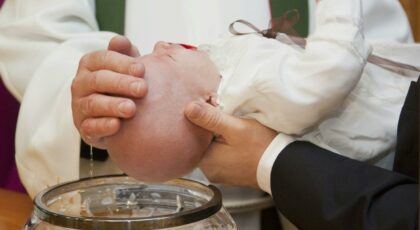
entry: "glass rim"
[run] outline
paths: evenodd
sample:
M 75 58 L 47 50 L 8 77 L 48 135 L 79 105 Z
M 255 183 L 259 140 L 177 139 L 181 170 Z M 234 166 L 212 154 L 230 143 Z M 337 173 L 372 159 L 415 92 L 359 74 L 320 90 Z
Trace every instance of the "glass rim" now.
M 212 185 L 205 185 L 199 182 L 187 179 L 175 179 L 160 184 L 156 183 L 150 183 L 150 185 L 169 185 L 201 189 L 212 193 L 211 199 L 199 207 L 181 211 L 177 213 L 162 215 L 154 217 L 95 217 L 73 216 L 62 214 L 50 209 L 44 202 L 43 198 L 52 192 L 59 190 L 63 193 L 70 192 L 79 189 L 83 189 L 81 182 L 92 181 L 107 178 L 132 178 L 126 175 L 107 175 L 88 178 L 86 178 L 56 185 L 42 191 L 34 198 L 34 213 L 39 219 L 52 225 L 68 228 L 83 229 L 146 229 L 167 228 L 176 227 L 189 224 L 203 220 L 219 212 L 222 207 L 222 197 L 219 189 Z M 80 182 L 80 187 L 72 187 Z M 148 184 L 138 181 L 141 183 Z

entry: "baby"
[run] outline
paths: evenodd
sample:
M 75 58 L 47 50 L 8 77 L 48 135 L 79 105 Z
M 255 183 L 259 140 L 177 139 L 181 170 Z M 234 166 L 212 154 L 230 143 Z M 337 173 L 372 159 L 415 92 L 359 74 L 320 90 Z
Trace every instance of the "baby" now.
M 137 114 L 133 119 L 124 122 L 118 134 L 107 139 L 108 145 L 108 151 L 116 164 L 126 173 L 144 181 L 162 181 L 185 175 L 197 165 L 212 138 L 212 134 L 207 131 L 192 124 L 185 118 L 183 110 L 189 102 L 197 100 L 210 101 L 212 96 L 216 93 L 220 80 L 219 72 L 206 53 L 199 51 L 194 51 L 186 49 L 181 46 L 161 42 L 155 45 L 153 53 L 139 58 L 146 68 L 144 78 L 148 84 L 148 94 L 142 100 L 135 100 L 138 109 Z
M 145 78 L 149 86 L 148 95 L 143 99 L 136 101 L 138 112 L 133 119 L 123 122 L 121 129 L 116 135 L 107 138 L 108 150 L 112 158 L 123 171 L 138 179 L 151 182 L 162 181 L 182 176 L 196 167 L 212 138 L 212 134 L 193 125 L 184 117 L 183 112 L 186 105 L 195 99 L 209 102 L 230 114 L 255 119 L 266 126 L 280 132 L 296 136 L 349 157 L 360 160 L 369 160 L 382 158 L 392 152 L 394 146 L 398 115 L 411 79 L 366 64 L 366 60 L 372 49 L 365 41 L 363 37 L 360 0 L 323 0 L 318 4 L 316 30 L 307 40 L 307 45 L 305 51 L 297 46 L 287 44 L 286 38 L 279 35 L 278 39 L 284 42 L 255 35 L 239 36 L 220 40 L 210 45 L 201 47 L 199 51 L 186 49 L 181 46 L 165 43 L 158 43 L 152 54 L 139 58 L 146 68 Z M 218 103 L 214 103 L 216 94 Z

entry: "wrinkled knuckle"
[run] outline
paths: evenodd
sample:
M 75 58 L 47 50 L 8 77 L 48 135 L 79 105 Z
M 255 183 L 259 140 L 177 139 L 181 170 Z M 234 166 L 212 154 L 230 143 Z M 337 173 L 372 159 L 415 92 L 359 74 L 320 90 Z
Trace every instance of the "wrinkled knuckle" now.
M 129 90 L 125 88 L 127 88 L 125 79 L 122 77 L 118 77 L 116 81 L 116 86 L 118 91 L 121 92 L 122 92 Z
M 96 122 L 96 126 L 95 128 L 96 132 L 101 133 L 105 132 L 106 130 L 106 123 L 105 121 L 107 120 L 103 119 L 101 120 L 100 120 Z
M 148 91 L 148 86 L 147 82 L 143 79 L 138 79 L 135 81 L 133 82 L 138 82 L 139 85 L 140 83 L 140 89 L 138 89 L 137 93 L 136 91 L 136 96 L 141 97 L 143 97 L 147 95 Z
M 108 101 L 106 105 L 106 109 L 111 112 L 114 116 L 117 116 L 121 114 L 121 112 L 119 108 L 119 106 L 122 102 L 123 101 L 113 100 L 112 99 Z
M 86 68 L 88 66 L 89 60 L 91 56 L 91 54 L 86 54 L 82 56 L 79 62 L 79 66 L 81 67 L 85 67 Z
M 106 88 L 106 79 L 108 76 L 108 71 L 103 69 L 97 71 L 96 72 L 92 87 L 93 90 L 101 92 L 105 90 Z
M 101 128 L 100 121 L 99 121 L 96 119 L 91 119 L 90 122 L 91 127 L 90 128 L 90 133 L 89 133 L 91 137 L 95 137 L 95 139 L 97 135 L 101 130 Z
M 81 107 L 83 108 L 82 111 L 84 115 L 89 115 L 93 113 L 93 105 L 94 101 L 92 97 L 90 96 L 88 97 L 87 97 L 83 106 Z
M 99 82 L 99 77 L 100 71 L 96 71 L 89 75 L 90 80 L 89 78 L 89 84 L 88 82 L 89 88 L 93 91 L 97 91 L 98 86 Z
M 82 137 L 89 139 L 90 139 L 92 131 L 92 125 L 90 121 L 88 120 L 86 120 L 82 122 L 79 128 L 80 133 Z
M 133 76 L 139 77 L 142 76 L 142 75 L 144 71 L 144 65 L 143 63 L 134 61 L 134 62 L 129 65 L 128 69 L 128 73 Z
M 73 79 L 71 85 L 71 90 L 72 96 L 74 96 L 78 90 L 79 89 L 79 85 L 80 79 L 79 81 L 78 77 L 77 77 Z
M 71 100 L 71 104 L 73 115 L 75 113 L 75 109 L 77 105 L 77 103 L 75 99 L 73 99 Z
M 75 108 L 77 108 L 75 104 L 73 108 L 73 113 L 72 112 L 73 118 L 73 123 L 75 127 L 79 130 L 82 122 L 82 119 L 79 113 L 80 112 L 74 109 Z
M 72 110 L 72 114 L 73 112 L 74 116 L 78 115 L 77 110 L 79 108 L 78 104 L 79 106 L 79 100 L 77 99 L 72 99 L 71 104 Z
M 211 114 L 211 116 L 210 114 L 206 121 L 207 127 L 212 128 L 210 129 L 215 128 L 217 127 L 217 126 L 221 124 L 222 120 L 221 116 L 219 116 L 215 114 Z
M 100 59 L 100 63 L 101 69 L 104 69 L 106 67 L 106 63 L 108 63 L 110 59 L 110 54 L 111 56 L 112 51 L 104 50 L 103 51 L 99 51 L 101 52 Z

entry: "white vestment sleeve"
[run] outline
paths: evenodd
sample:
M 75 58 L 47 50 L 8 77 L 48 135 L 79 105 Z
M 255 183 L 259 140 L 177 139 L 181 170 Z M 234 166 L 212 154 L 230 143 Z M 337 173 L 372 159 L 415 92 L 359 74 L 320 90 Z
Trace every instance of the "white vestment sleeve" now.
M 411 43 L 414 41 L 409 21 L 404 9 L 399 1 L 395 0 L 362 0 L 363 6 L 364 28 L 364 33 L 367 40 L 374 42 L 386 42 Z M 316 3 L 314 0 L 308 0 L 309 12 L 309 32 L 312 33 L 315 27 Z
M 210 56 L 221 71 L 223 79 L 219 89 L 219 98 L 222 109 L 227 113 L 254 118 L 261 123 L 278 131 L 288 134 L 301 134 L 308 128 L 316 124 L 341 104 L 345 98 L 357 84 L 366 63 L 366 59 L 371 51 L 370 46 L 364 41 L 361 14 L 361 0 L 343 0 L 337 1 L 323 0 L 318 7 L 315 33 L 309 37 L 307 46 L 304 51 L 273 39 L 264 38 L 256 35 L 240 36 L 220 41 L 210 46 L 209 51 Z
M 93 50 L 106 49 L 109 40 L 114 34 L 106 32 L 99 32 L 94 14 L 93 1 L 83 0 L 7 0 L 0 12 L 0 74 L 7 87 L 21 103 L 16 134 L 16 161 L 21 179 L 30 196 L 34 197 L 40 190 L 58 183 L 79 178 L 79 164 L 80 138 L 73 124 L 71 109 L 71 94 L 70 87 L 78 66 L 81 56 Z
M 293 138 L 285 134 L 279 133 L 273 140 L 264 152 L 259 161 L 257 169 L 257 180 L 259 187 L 267 193 L 271 194 L 271 175 L 272 169 L 277 158 L 286 146 L 293 142 L 294 140 Z

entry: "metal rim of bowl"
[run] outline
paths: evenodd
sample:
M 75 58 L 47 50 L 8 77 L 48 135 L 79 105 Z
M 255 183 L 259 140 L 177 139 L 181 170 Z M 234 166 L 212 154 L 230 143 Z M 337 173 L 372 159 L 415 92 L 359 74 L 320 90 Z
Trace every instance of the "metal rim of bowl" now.
M 210 189 L 213 194 L 212 198 L 208 202 L 201 206 L 190 210 L 182 211 L 178 213 L 158 216 L 159 217 L 145 217 L 123 218 L 84 217 L 72 216 L 68 216 L 52 211 L 42 202 L 42 198 L 48 193 L 61 188 L 84 181 L 115 177 L 129 177 L 125 175 L 108 175 L 89 178 L 86 178 L 75 181 L 60 184 L 46 189 L 39 193 L 34 200 L 34 213 L 39 219 L 52 225 L 68 228 L 79 229 L 144 229 L 146 230 L 151 229 L 176 227 L 189 224 L 203 220 L 219 212 L 222 207 L 222 197 L 219 189 L 212 185 L 205 185 L 199 182 L 186 179 L 176 179 L 162 184 L 165 184 L 177 181 L 196 186 L 198 186 L 204 189 Z

